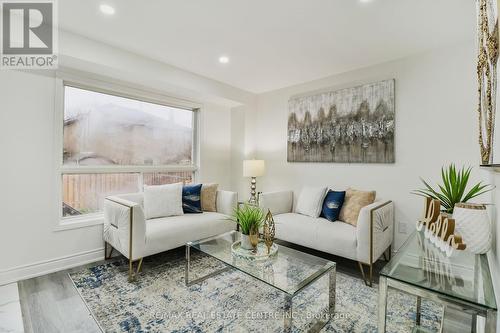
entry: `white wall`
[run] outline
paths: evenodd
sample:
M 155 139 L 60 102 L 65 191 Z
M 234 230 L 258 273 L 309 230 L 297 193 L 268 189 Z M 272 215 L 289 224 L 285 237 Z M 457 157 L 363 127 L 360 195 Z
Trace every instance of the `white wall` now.
M 55 154 L 54 147 L 54 78 L 15 71 L 1 71 L 0 78 L 1 109 L 0 114 L 0 151 L 2 151 L 2 161 L 0 165 L 1 185 L 0 200 L 1 204 L 0 263 L 0 283 L 5 282 L 2 278 L 10 274 L 4 271 L 11 268 L 100 249 L 102 245 L 99 236 L 99 227 L 86 228 L 62 232 L 53 232 L 57 222 L 54 213 L 55 188 L 54 169 Z M 86 256 L 82 256 L 82 260 L 87 260 L 91 253 Z
M 232 172 L 231 163 L 231 108 L 220 106 L 212 104 L 205 104 L 201 112 L 200 145 L 200 169 L 198 182 L 215 182 L 219 184 L 219 189 L 232 190 L 231 181 L 231 176 Z
M 249 198 L 250 192 L 250 178 L 243 178 L 243 160 L 256 158 L 257 154 L 257 142 L 256 138 L 257 126 L 257 111 L 255 107 L 244 105 L 232 109 L 231 118 L 231 141 L 232 151 L 231 155 L 232 163 L 231 186 L 232 190 L 237 191 L 241 200 L 245 200 Z
M 335 188 L 355 187 L 362 189 L 377 189 L 380 198 L 395 200 L 397 222 L 405 222 L 411 228 L 421 209 L 421 200 L 408 193 L 419 185 L 418 176 L 437 181 L 440 166 L 449 162 L 477 165 L 479 158 L 477 146 L 475 103 L 475 48 L 472 42 L 426 53 L 406 59 L 338 75 L 261 95 L 256 97 L 244 91 L 155 62 L 87 40 L 75 38 L 61 43 L 63 69 L 88 74 L 91 78 L 94 73 L 111 76 L 119 80 L 151 88 L 204 104 L 201 128 L 201 165 L 200 180 L 220 182 L 222 188 L 238 190 L 242 199 L 248 196 L 249 180 L 242 177 L 242 160 L 246 158 L 266 159 L 267 175 L 258 179 L 258 190 L 299 189 L 305 185 L 327 184 Z M 2 210 L 0 240 L 0 284 L 16 278 L 93 260 L 102 256 L 101 226 L 54 232 L 57 217 L 53 209 L 57 190 L 53 177 L 54 163 L 54 107 L 55 91 L 53 78 L 26 72 L 0 71 L 0 150 L 2 154 L 0 177 Z M 301 93 L 340 88 L 388 78 L 396 78 L 396 163 L 392 165 L 286 163 L 287 103 L 290 96 Z M 396 246 L 400 245 L 405 236 L 396 234 Z
M 258 96 L 257 134 L 254 139 L 257 144 L 257 157 L 266 161 L 266 175 L 258 179 L 259 191 L 290 189 L 298 191 L 305 185 L 327 185 L 336 189 L 344 189 L 350 186 L 359 189 L 376 190 L 380 199 L 391 199 L 396 203 L 396 248 L 400 246 L 407 235 L 398 233 L 398 222 L 406 223 L 410 232 L 414 222 L 421 214 L 422 202 L 420 198 L 410 194 L 411 189 L 420 188 L 419 176 L 432 181 L 438 180 L 441 166 L 451 162 L 474 166 L 479 164 L 477 136 L 475 57 L 475 45 L 471 42 L 417 55 L 408 58 L 350 72 L 264 94 Z M 288 163 L 286 153 L 288 99 L 293 95 L 329 89 L 336 89 L 391 78 L 396 79 L 396 164 Z M 480 175 L 476 170 L 476 179 Z
M 54 132 L 55 80 L 50 72 L 0 71 L 0 148 L 2 159 L 0 166 L 1 205 L 0 230 L 0 285 L 17 279 L 52 271 L 102 258 L 102 225 L 62 231 L 53 231 L 58 222 L 55 208 L 58 189 L 54 178 L 55 154 L 62 153 L 54 145 Z M 254 96 L 248 92 L 187 72 L 76 36 L 69 38 L 65 35 L 60 44 L 61 52 L 61 69 L 68 73 L 94 78 L 97 74 L 109 76 L 110 80 L 184 99 L 202 104 L 200 131 L 200 181 L 218 182 L 223 189 L 231 189 L 231 108 L 242 103 L 251 104 Z

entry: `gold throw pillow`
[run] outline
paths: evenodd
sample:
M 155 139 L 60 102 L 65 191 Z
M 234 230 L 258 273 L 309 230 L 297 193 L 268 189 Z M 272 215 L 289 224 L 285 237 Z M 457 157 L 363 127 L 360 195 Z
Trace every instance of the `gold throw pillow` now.
M 366 206 L 373 203 L 375 201 L 376 193 L 375 191 L 361 191 L 353 189 L 347 189 L 344 202 L 339 215 L 339 220 L 350 224 L 356 227 L 359 214 L 361 209 Z
M 212 212 L 216 212 L 217 211 L 216 204 L 216 200 L 218 184 L 214 183 L 209 183 L 211 184 L 202 184 L 201 193 L 201 205 L 202 211 Z

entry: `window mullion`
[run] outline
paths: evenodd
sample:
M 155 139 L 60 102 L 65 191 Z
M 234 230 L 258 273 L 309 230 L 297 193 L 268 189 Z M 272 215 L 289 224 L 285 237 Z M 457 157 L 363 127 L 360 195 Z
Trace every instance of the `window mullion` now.
M 140 166 L 124 166 L 120 165 L 100 166 L 80 166 L 64 165 L 61 169 L 63 174 L 104 173 L 118 173 L 157 172 L 182 172 L 197 171 L 197 165 L 178 165 Z

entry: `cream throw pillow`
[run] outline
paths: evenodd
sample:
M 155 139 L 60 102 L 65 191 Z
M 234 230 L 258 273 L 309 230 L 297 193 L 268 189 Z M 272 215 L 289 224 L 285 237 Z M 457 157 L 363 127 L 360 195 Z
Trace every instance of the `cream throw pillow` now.
M 327 193 L 328 187 L 306 187 L 302 189 L 298 199 L 296 209 L 296 213 L 316 218 L 320 215 L 324 199 Z
M 183 184 L 181 183 L 151 186 L 144 185 L 144 210 L 145 218 L 148 219 L 172 216 L 183 215 L 182 200 L 182 192 Z
M 216 201 L 218 184 L 214 183 L 209 183 L 211 184 L 202 184 L 201 193 L 201 205 L 202 211 L 215 212 L 217 211 L 216 205 Z
M 349 188 L 351 189 L 347 189 L 344 202 L 339 215 L 339 220 L 350 224 L 356 227 L 359 214 L 361 209 L 366 206 L 373 203 L 375 201 L 376 193 L 375 191 L 361 191 Z

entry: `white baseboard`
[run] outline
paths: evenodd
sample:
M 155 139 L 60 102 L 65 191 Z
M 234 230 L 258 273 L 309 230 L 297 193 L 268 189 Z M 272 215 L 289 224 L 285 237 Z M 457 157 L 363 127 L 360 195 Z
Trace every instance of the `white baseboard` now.
M 66 256 L 16 267 L 0 271 L 0 286 L 11 283 L 51 273 L 85 264 L 90 263 L 104 259 L 104 248 L 100 248 L 98 249 L 90 250 Z

